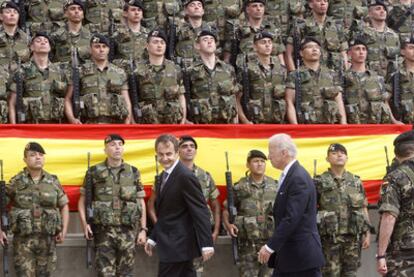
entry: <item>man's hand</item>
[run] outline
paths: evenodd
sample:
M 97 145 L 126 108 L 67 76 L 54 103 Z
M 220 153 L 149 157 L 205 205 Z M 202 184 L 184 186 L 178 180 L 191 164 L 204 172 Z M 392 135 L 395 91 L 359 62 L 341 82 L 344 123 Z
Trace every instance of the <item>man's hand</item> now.
M 151 257 L 153 254 L 153 248 L 154 248 L 148 241 L 145 243 L 145 247 L 144 249 L 147 255 Z
M 238 229 L 236 225 L 232 224 L 228 224 L 226 227 L 227 230 L 229 234 L 233 237 L 237 237 L 238 231 Z
M 55 239 L 56 243 L 61 244 L 59 243 L 63 243 L 65 238 L 66 234 L 62 233 L 64 232 L 59 232 L 55 237 Z
M 92 240 L 93 238 L 93 233 L 91 228 L 89 224 L 88 223 L 84 229 L 84 235 L 87 240 Z
M 370 245 L 370 232 L 368 232 L 370 231 L 366 232 L 365 236 L 363 236 L 362 248 L 364 249 L 368 249 Z
M 217 232 L 213 232 L 212 235 L 213 242 L 215 243 L 215 241 L 216 241 L 219 234 L 218 230 Z
M 82 124 L 82 123 L 79 119 L 75 118 L 71 119 L 69 119 L 69 122 L 72 124 Z
M 270 257 L 271 253 L 267 250 L 265 246 L 263 245 L 258 253 L 258 261 L 260 264 L 264 264 L 267 263 Z
M 387 275 L 388 269 L 387 271 L 386 259 L 385 258 L 377 260 L 377 272 L 382 275 L 385 276 L 386 273 Z
M 1 245 L 5 246 L 4 245 L 8 242 L 6 233 L 2 231 L 0 231 L 0 241 Z
M 206 251 L 202 251 L 202 255 L 203 261 L 204 262 L 208 261 L 214 254 L 214 250 L 204 250 Z
M 146 242 L 147 238 L 146 232 L 145 230 L 141 230 L 138 235 L 136 240 L 136 244 L 139 245 L 144 246 Z

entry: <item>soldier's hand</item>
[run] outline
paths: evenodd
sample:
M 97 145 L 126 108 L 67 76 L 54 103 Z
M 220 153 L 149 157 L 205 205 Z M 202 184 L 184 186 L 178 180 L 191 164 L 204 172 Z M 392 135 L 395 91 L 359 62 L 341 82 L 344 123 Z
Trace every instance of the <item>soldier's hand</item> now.
M 148 256 L 152 256 L 153 252 L 153 247 L 150 243 L 146 242 L 145 247 L 144 249 L 146 253 Z
M 388 270 L 387 271 L 386 259 L 384 258 L 382 259 L 377 260 L 377 272 L 382 275 L 383 275 L 387 274 Z
M 71 119 L 69 119 L 69 122 L 72 124 L 82 124 L 82 123 L 79 119 L 75 118 Z
M 93 233 L 91 228 L 89 224 L 87 224 L 84 230 L 84 235 L 87 240 L 92 240 L 93 238 Z
M 0 243 L 4 246 L 8 242 L 6 233 L 2 231 L 0 231 Z
M 136 240 L 136 244 L 139 245 L 144 246 L 146 242 L 147 238 L 146 232 L 145 230 L 141 230 L 138 235 Z
M 233 237 L 237 237 L 238 229 L 236 226 L 237 225 L 231 224 L 230 223 L 227 227 L 227 230 L 229 234 Z
M 56 244 L 57 243 L 63 243 L 64 241 L 65 236 L 64 236 L 63 232 L 58 233 L 55 237 Z
M 365 249 L 369 248 L 370 244 L 370 237 L 371 239 L 370 235 L 369 230 L 363 237 L 362 248 Z
M 187 119 L 185 120 L 185 124 L 195 124 L 193 122 Z
M 208 261 L 214 254 L 214 250 L 204 250 L 206 251 L 202 251 L 202 255 L 203 261 L 204 262 Z

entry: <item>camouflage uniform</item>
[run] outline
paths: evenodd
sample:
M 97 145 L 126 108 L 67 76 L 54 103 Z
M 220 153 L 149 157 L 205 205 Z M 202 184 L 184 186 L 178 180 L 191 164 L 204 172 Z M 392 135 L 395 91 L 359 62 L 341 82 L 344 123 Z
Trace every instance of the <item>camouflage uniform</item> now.
M 19 58 L 21 62 L 27 62 L 30 57 L 30 51 L 28 46 L 29 42 L 29 37 L 21 29 L 17 29 L 15 34 L 11 38 L 4 30 L 2 26 L 0 29 L 0 66 L 5 67 L 3 68 L 15 70 L 18 67 L 16 65 Z
M 90 57 L 90 43 L 91 33 L 88 28 L 84 26 L 80 29 L 79 33 L 75 33 L 69 32 L 66 25 L 61 27 L 51 34 L 51 39 L 53 40 L 54 46 L 53 61 L 60 62 L 71 62 L 71 55 L 72 47 L 76 48 L 78 52 L 78 58 L 82 63 Z
M 37 66 L 34 61 L 30 61 L 22 65 L 20 70 L 23 83 L 23 111 L 26 116 L 26 120 L 25 123 L 60 123 L 64 118 L 64 98 L 67 86 L 65 75 L 59 64 L 49 62 L 48 68 L 44 70 L 40 70 Z M 16 75 L 12 81 L 10 87 L 11 91 L 16 92 Z
M 128 111 L 125 100 L 121 94 L 122 90 L 128 90 L 127 77 L 123 70 L 110 63 L 107 66 L 102 72 L 98 69 L 95 63 L 89 60 L 80 66 L 80 98 L 84 105 L 84 107 L 81 112 L 81 116 L 82 122 L 91 123 L 123 123 L 125 119 L 128 115 Z M 71 84 L 71 80 L 67 83 Z
M 322 270 L 324 276 L 336 277 L 345 276 L 349 277 L 356 276 L 357 270 L 360 265 L 362 235 L 369 230 L 369 225 L 364 213 L 364 208 L 367 204 L 367 201 L 361 179 L 357 176 L 347 171 L 346 170 L 340 178 L 333 176 L 335 175 L 329 170 L 315 178 L 315 182 L 318 196 L 318 227 L 321 238 L 324 254 L 327 262 L 325 266 Z
M 190 79 L 191 87 L 189 110 L 186 112 L 190 115 L 189 119 L 195 123 L 232 123 L 237 114 L 236 101 L 236 94 L 240 91 L 233 68 L 229 65 L 218 59 L 216 59 L 216 64 L 213 70 L 208 69 L 201 60 L 194 62 L 193 66 L 189 68 L 187 73 Z
M 175 0 L 163 0 L 165 1 L 157 0 L 143 0 L 144 8 L 144 24 L 147 28 L 151 30 L 159 26 L 163 28 L 168 29 L 168 23 L 171 22 L 174 17 L 175 24 L 176 26 L 182 17 L 182 8 L 181 1 Z
M 8 88 L 9 77 L 9 73 L 4 68 L 0 67 L 0 76 L 2 76 L 2 78 L 0 78 L 0 124 L 3 123 L 8 123 L 8 105 L 7 100 L 8 96 L 8 92 L 9 86 Z
M 27 8 L 27 20 L 26 25 L 30 27 L 31 34 L 34 34 L 40 31 L 50 33 L 58 27 L 63 24 L 64 13 L 63 8 L 63 2 L 60 0 L 29 0 L 24 2 Z
M 321 63 L 333 69 L 337 69 L 341 65 L 343 60 L 341 52 L 347 50 L 348 46 L 346 39 L 345 32 L 341 24 L 336 24 L 335 20 L 329 17 L 327 17 L 323 25 L 320 27 L 312 16 L 305 19 L 298 19 L 292 24 L 291 33 L 287 39 L 287 43 L 293 45 L 294 31 L 299 32 L 299 37 L 302 39 L 306 37 L 311 37 L 317 39 L 321 45 Z
M 337 22 L 344 25 L 347 30 L 352 24 L 354 18 L 359 19 L 367 13 L 367 7 L 365 1 L 357 0 L 333 0 L 329 2 L 329 6 L 328 15 L 331 16 Z
M 286 68 L 280 64 L 278 57 L 271 57 L 270 68 L 265 68 L 260 62 L 257 56 L 252 58 L 248 61 L 247 65 L 249 84 L 249 90 L 250 96 L 248 104 L 249 115 L 251 116 L 250 120 L 255 123 L 285 123 L 284 119 L 286 112 L 285 92 L 286 72 Z M 242 70 L 239 70 L 238 75 L 238 79 L 241 84 L 243 84 Z
M 257 260 L 257 254 L 261 246 L 267 243 L 268 239 L 272 236 L 274 230 L 273 211 L 274 202 L 278 190 L 278 186 L 277 182 L 268 176 L 264 176 L 264 181 L 259 184 L 255 183 L 250 177 L 243 177 L 233 186 L 234 194 L 235 206 L 237 210 L 237 215 L 235 219 L 235 224 L 239 230 L 238 235 L 239 245 L 239 276 L 243 277 L 272 276 L 272 270 L 268 268 L 266 264 L 262 266 Z
M 342 88 L 333 80 L 336 76 L 334 72 L 323 65 L 316 72 L 304 66 L 299 69 L 300 73 L 301 89 L 301 110 L 304 116 L 304 122 L 298 122 L 301 123 L 320 124 L 327 123 L 331 124 L 339 122 L 340 116 L 338 106 L 335 99 L 339 92 L 342 92 Z M 295 90 L 295 72 L 290 72 L 287 77 L 286 88 Z
M 149 31 L 145 27 L 141 26 L 140 32 L 136 33 L 130 30 L 127 25 L 120 28 L 115 32 L 113 36 L 116 43 L 115 56 L 116 60 L 113 62 L 118 65 L 127 71 L 127 63 L 132 57 L 134 61 L 142 61 L 147 54 L 145 50 L 146 50 L 147 38 Z
M 388 93 L 385 90 L 383 77 L 380 76 L 372 70 L 368 70 L 365 72 L 355 72 L 351 70 L 345 71 L 345 82 L 346 86 L 344 90 L 344 103 L 347 116 L 347 122 L 350 124 L 371 124 L 386 123 L 391 124 L 391 115 L 389 110 L 385 103 L 388 97 Z
M 381 196 L 379 204 L 379 214 L 386 212 L 391 213 L 396 219 L 391 238 L 387 250 L 387 264 L 388 272 L 387 276 L 394 277 L 411 277 L 414 270 L 414 232 L 413 227 L 414 201 L 413 195 L 414 189 L 414 159 L 410 159 L 401 163 L 395 170 L 390 172 L 385 178 L 384 182 L 381 188 Z
M 7 196 L 11 203 L 10 217 L 11 229 L 14 235 L 13 244 L 14 265 L 17 276 L 50 276 L 55 269 L 57 261 L 55 240 L 54 236 L 61 232 L 63 227 L 61 215 L 59 209 L 68 203 L 68 199 L 56 176 L 43 171 L 41 179 L 37 182 L 33 181 L 27 169 L 26 168 L 11 179 L 10 185 L 6 187 Z
M 165 59 L 163 64 L 159 66 L 150 64 L 148 60 L 137 64 L 136 74 L 139 86 L 140 96 L 139 106 L 142 112 L 142 123 L 149 124 L 155 123 L 156 124 L 179 124 L 183 117 L 183 112 L 179 100 L 180 95 L 184 94 L 184 89 L 182 85 L 181 69 L 171 61 Z
M 410 38 L 413 30 L 414 25 L 414 21 L 413 16 L 411 13 L 407 16 L 405 15 L 412 5 L 406 5 L 399 3 L 393 5 L 392 11 L 390 9 L 387 19 L 388 26 L 392 29 L 398 34 L 400 38 L 400 42 L 404 41 Z
M 110 19 L 109 14 L 111 10 L 115 26 L 118 25 L 123 21 L 122 14 L 123 10 L 122 1 L 114 0 L 86 0 L 85 4 L 86 8 L 85 15 L 85 19 L 88 24 L 87 25 L 91 33 L 99 33 L 107 35 L 110 28 Z
M 135 242 L 139 220 L 142 215 L 141 212 L 140 199 L 145 198 L 145 192 L 140 181 L 140 174 L 138 169 L 126 163 L 122 163 L 120 167 L 116 168 L 109 168 L 106 161 L 90 167 L 93 190 L 93 195 L 92 206 L 94 210 L 93 224 L 94 232 L 96 270 L 99 276 L 133 276 L 133 271 L 135 259 Z M 80 193 L 85 194 L 85 181 Z

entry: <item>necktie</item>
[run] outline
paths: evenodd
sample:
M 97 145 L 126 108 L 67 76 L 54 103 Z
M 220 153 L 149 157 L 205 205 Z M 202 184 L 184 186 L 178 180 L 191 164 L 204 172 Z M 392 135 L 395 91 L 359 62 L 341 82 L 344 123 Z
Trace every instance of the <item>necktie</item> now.
M 169 174 L 168 173 L 164 171 L 162 175 L 161 182 L 161 186 L 160 191 L 162 192 L 165 186 L 165 184 L 167 180 Z

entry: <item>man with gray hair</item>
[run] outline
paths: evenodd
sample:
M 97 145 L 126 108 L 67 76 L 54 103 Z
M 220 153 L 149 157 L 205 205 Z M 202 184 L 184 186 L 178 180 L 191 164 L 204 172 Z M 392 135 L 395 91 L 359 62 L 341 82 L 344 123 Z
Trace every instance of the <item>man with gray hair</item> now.
M 279 182 L 279 189 L 273 209 L 273 214 L 275 225 L 275 229 L 272 236 L 268 241 L 261 249 L 258 254 L 258 259 L 260 263 L 268 263 L 269 267 L 275 268 L 273 275 L 275 277 L 283 276 L 310 277 L 321 277 L 320 269 L 324 264 L 324 259 L 322 251 L 320 239 L 317 228 L 316 217 L 317 213 L 316 204 L 316 190 L 312 179 L 308 173 L 299 163 L 296 159 L 297 152 L 296 146 L 289 135 L 285 134 L 276 134 L 269 139 L 269 152 L 268 156 L 273 167 L 282 171 Z

